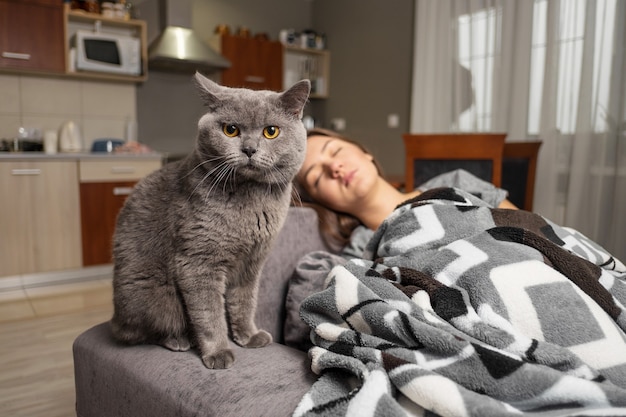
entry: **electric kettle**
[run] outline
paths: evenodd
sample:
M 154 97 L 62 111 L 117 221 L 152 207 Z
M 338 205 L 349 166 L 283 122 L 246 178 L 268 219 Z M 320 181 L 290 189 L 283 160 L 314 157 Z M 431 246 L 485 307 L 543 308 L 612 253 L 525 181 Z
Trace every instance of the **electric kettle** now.
M 78 152 L 82 151 L 82 140 L 79 128 L 77 124 L 73 121 L 65 121 L 61 126 L 58 137 L 59 137 L 59 147 L 61 152 Z

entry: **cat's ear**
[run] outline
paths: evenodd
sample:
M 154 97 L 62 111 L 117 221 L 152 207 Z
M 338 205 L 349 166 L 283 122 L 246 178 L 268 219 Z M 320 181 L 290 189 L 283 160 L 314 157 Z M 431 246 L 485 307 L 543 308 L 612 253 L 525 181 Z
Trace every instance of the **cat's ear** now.
M 207 107 L 212 108 L 219 103 L 219 99 L 216 95 L 223 89 L 220 85 L 199 73 L 200 72 L 196 72 L 194 76 L 194 81 L 199 91 L 199 93 L 204 103 Z
M 311 87 L 311 84 L 309 80 L 301 80 L 290 88 L 281 94 L 280 101 L 283 108 L 287 113 L 295 115 L 299 118 L 302 118 L 304 107 L 308 99 Z

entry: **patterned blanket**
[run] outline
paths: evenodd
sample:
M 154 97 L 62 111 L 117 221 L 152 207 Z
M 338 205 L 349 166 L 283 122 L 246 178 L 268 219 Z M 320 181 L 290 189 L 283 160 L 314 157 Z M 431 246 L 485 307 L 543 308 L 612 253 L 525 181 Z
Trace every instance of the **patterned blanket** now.
M 294 412 L 294 416 L 498 416 L 626 416 L 626 267 L 600 247 L 574 230 L 562 228 L 530 212 L 488 208 L 484 202 L 458 189 L 433 189 L 397 208 L 373 235 L 364 257 L 331 269 L 324 290 L 308 297 L 301 306 L 301 318 L 310 326 L 314 347 L 309 350 L 313 372 L 321 375 Z

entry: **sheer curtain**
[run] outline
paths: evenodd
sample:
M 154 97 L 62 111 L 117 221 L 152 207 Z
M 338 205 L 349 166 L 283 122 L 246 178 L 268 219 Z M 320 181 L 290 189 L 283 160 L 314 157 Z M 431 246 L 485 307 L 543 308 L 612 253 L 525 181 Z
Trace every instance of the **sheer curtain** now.
M 606 248 L 622 261 L 626 260 L 626 73 L 625 43 L 626 1 L 619 0 L 416 0 L 414 64 L 411 109 L 411 132 L 491 131 L 508 133 L 507 141 L 542 140 L 537 175 L 534 210 L 559 224 L 577 229 Z

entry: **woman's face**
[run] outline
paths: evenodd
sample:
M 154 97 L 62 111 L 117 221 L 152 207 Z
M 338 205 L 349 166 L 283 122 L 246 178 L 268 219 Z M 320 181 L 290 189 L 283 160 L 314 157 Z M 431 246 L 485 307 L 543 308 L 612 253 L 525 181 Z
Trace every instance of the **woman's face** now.
M 378 178 L 378 172 L 372 156 L 356 145 L 338 138 L 326 136 L 310 136 L 307 141 L 307 148 L 304 163 L 297 177 L 298 181 L 314 200 L 334 210 L 352 214 L 371 190 Z

